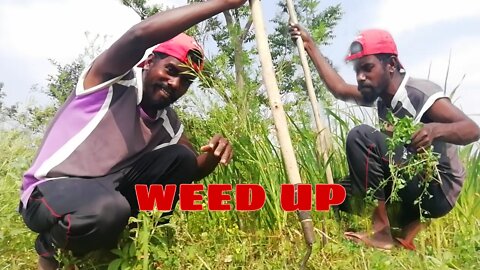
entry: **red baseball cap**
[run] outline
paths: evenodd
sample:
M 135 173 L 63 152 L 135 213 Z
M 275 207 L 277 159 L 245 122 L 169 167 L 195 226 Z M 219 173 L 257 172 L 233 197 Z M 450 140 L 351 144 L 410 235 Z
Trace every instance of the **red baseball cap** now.
M 202 70 L 204 66 L 204 55 L 203 50 L 199 44 L 195 40 L 195 39 L 189 36 L 184 33 L 179 34 L 171 39 L 166 41 L 159 44 L 154 48 L 152 52 L 157 52 L 165 54 L 176 58 L 183 63 L 190 64 L 198 73 Z M 137 65 L 138 67 L 142 67 L 145 65 L 146 59 Z M 192 56 L 195 58 L 192 60 Z
M 352 43 L 345 61 L 351 61 L 360 58 L 364 56 L 385 53 L 391 54 L 398 55 L 397 47 L 390 33 L 384 30 L 376 29 L 370 29 L 361 32 Z

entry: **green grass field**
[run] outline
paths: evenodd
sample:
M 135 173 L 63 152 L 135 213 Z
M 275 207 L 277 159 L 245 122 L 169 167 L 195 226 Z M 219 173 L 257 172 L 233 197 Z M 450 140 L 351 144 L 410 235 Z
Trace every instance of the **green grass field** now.
M 295 214 L 282 211 L 279 198 L 280 184 L 287 182 L 278 148 L 268 140 L 269 126 L 261 121 L 251 120 L 241 124 L 231 120 L 227 114 L 236 112 L 224 112 L 214 120 L 223 122 L 223 126 L 209 121 L 188 122 L 187 126 L 195 126 L 196 133 L 189 134 L 198 147 L 210 136 L 209 131 L 211 126 L 222 126 L 221 132 L 232 140 L 236 153 L 232 166 L 219 169 L 202 183 L 260 183 L 267 191 L 267 200 L 263 209 L 257 212 L 244 213 L 236 212 L 177 212 L 168 226 L 154 226 L 154 222 L 158 221 L 158 212 L 139 216 L 137 229 L 124 237 L 120 248 L 109 256 L 97 253 L 77 263 L 83 269 L 297 269 L 306 250 L 300 226 Z M 480 269 L 480 184 L 478 177 L 480 170 L 480 153 L 470 146 L 462 149 L 461 153 L 468 172 L 462 195 L 455 209 L 445 217 L 435 220 L 417 237 L 416 243 L 418 251 L 414 252 L 401 249 L 382 251 L 357 245 L 344 240 L 342 231 L 348 227 L 363 229 L 368 226 L 368 218 L 347 217 L 340 222 L 336 221 L 332 213 L 313 213 L 317 241 L 308 265 L 310 269 Z M 23 133 L 14 131 L 5 131 L 0 133 L 0 174 L 2 178 L 0 184 L 0 269 L 36 269 L 36 255 L 33 249 L 34 234 L 26 228 L 17 212 L 21 174 L 29 167 L 37 145 L 35 140 Z M 292 139 L 296 149 L 302 177 L 308 183 L 324 183 L 324 167 L 317 162 L 314 146 L 314 134 L 301 122 L 292 128 Z M 346 167 L 343 150 L 335 152 L 330 161 L 335 177 L 346 176 Z M 343 149 L 342 131 L 336 138 L 338 149 Z

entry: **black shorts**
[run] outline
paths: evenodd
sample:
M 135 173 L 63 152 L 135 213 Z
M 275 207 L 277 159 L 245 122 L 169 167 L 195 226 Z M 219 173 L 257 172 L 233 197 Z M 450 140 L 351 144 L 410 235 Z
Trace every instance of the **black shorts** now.
M 39 233 L 35 246 L 38 254 L 46 258 L 52 259 L 56 248 L 60 248 L 73 251 L 75 255 L 82 255 L 92 250 L 112 248 L 126 225 L 130 216 L 134 215 L 139 211 L 134 186 L 138 184 L 174 184 L 178 185 L 192 182 L 195 178 L 198 171 L 195 154 L 189 149 L 182 145 L 173 145 L 150 152 L 137 161 L 132 167 L 102 177 L 90 178 L 71 177 L 44 182 L 36 187 L 30 198 L 26 210 L 20 204 L 20 211 L 26 225 L 33 231 Z M 178 198 L 178 192 L 176 193 L 173 208 Z

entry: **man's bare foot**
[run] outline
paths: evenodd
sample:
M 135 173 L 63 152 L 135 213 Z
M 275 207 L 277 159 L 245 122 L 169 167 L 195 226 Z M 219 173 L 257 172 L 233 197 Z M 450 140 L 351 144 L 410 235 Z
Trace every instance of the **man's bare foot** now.
M 423 226 L 419 219 L 410 223 L 404 227 L 402 229 L 402 237 L 396 237 L 396 240 L 405 248 L 411 250 L 416 250 L 416 248 L 414 244 L 414 240 L 417 235 L 423 228 Z
M 364 232 L 360 233 L 354 232 L 345 232 L 344 234 L 346 238 L 353 241 L 358 243 L 362 243 L 368 246 L 386 250 L 392 249 L 395 245 L 395 243 L 389 232 L 377 232 L 370 234 Z
M 416 246 L 412 243 L 414 242 L 409 242 L 402 238 L 398 237 L 395 238 L 395 239 L 398 243 L 398 244 L 406 249 L 411 250 L 416 250 Z
M 382 249 L 388 250 L 393 248 L 395 244 L 390 231 L 390 224 L 388 218 L 385 201 L 379 201 L 377 207 L 374 209 L 372 217 L 372 229 L 373 233 L 367 233 L 345 232 L 345 237 L 350 240 L 354 241 L 358 243 L 363 243 L 369 246 Z

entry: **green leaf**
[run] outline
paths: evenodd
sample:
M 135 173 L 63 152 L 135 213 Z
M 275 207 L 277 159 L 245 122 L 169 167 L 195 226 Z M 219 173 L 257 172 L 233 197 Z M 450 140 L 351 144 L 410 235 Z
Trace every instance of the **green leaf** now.
M 136 253 L 136 247 L 135 243 L 131 243 L 129 247 L 129 256 L 131 257 L 135 257 Z
M 123 257 L 122 251 L 119 249 L 113 249 L 115 250 L 111 250 L 111 254 L 112 253 L 120 257 Z
M 108 269 L 106 270 L 116 270 L 120 269 L 120 267 L 122 263 L 122 259 L 120 258 L 114 260 L 108 265 Z

